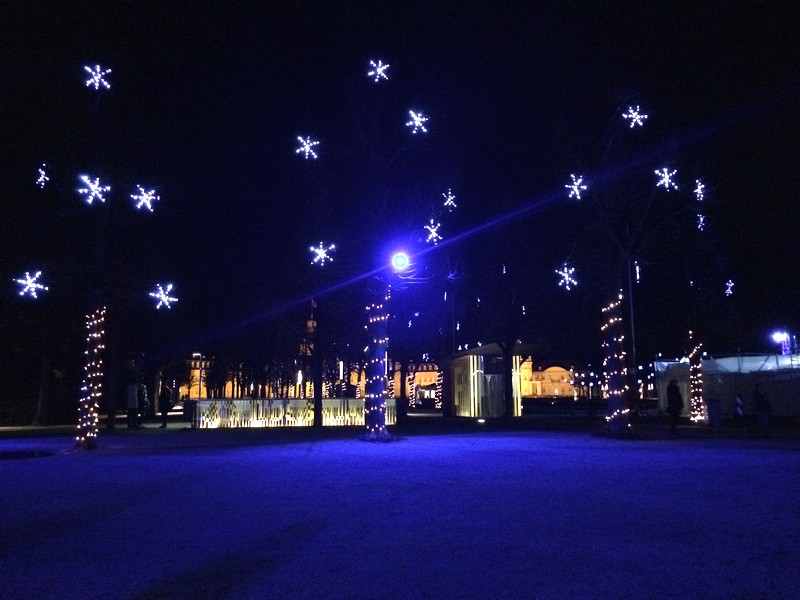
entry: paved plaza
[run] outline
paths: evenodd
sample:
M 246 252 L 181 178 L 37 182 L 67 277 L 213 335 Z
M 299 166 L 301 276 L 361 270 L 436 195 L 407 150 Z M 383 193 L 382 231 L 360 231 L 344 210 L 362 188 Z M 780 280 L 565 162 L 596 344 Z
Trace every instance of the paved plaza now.
M 770 438 L 685 435 L 678 438 L 613 439 L 587 431 L 410 431 L 394 443 L 359 442 L 359 430 L 306 431 L 189 431 L 175 427 L 102 434 L 96 451 L 73 451 L 70 435 L 0 435 L 0 507 L 0 576 L 3 598 L 202 599 L 237 598 L 538 598 L 771 599 L 796 597 L 800 551 L 800 443 L 795 435 Z

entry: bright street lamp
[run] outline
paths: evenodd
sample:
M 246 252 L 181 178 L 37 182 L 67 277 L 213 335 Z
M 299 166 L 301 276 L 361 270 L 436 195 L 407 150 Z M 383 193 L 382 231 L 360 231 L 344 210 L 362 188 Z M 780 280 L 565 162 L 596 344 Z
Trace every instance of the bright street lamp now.
M 408 255 L 404 252 L 397 252 L 392 256 L 391 263 L 393 268 L 397 271 L 401 271 L 405 269 L 409 266 L 409 260 Z
M 771 337 L 773 341 L 781 346 L 781 355 L 789 355 L 791 352 L 791 346 L 790 342 L 791 338 L 787 331 L 780 331 L 778 332 L 774 332 Z

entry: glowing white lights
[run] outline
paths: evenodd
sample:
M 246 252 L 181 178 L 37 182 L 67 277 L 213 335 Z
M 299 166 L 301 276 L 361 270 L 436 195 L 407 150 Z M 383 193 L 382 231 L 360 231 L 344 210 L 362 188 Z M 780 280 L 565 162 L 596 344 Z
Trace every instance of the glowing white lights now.
M 413 127 L 412 134 L 416 134 L 420 129 L 423 133 L 427 133 L 427 130 L 424 124 L 430 119 L 422 113 L 417 113 L 410 109 L 409 113 L 411 117 L 411 121 L 408 121 L 405 125 L 408 127 Z
M 701 180 L 697 178 L 696 182 L 696 186 L 693 191 L 695 198 L 698 203 L 702 203 L 704 200 L 704 191 L 705 187 Z M 699 212 L 698 211 L 697 215 L 697 229 L 704 232 L 705 226 L 705 215 Z
M 623 329 L 622 308 L 623 295 L 620 291 L 616 300 L 603 308 L 602 312 L 606 319 L 600 329 L 603 336 L 603 377 L 605 385 L 604 393 L 609 400 L 609 412 L 606 419 L 612 429 L 620 429 L 631 426 L 627 421 L 629 409 L 623 407 L 622 403 L 628 389 L 625 345 L 625 337 Z
M 173 286 L 172 284 L 167 284 L 166 288 L 163 288 L 161 284 L 156 284 L 156 289 L 148 294 L 150 296 L 158 301 L 156 308 L 160 309 L 162 305 L 166 306 L 169 310 L 171 303 L 179 301 L 176 297 L 169 296 Z
M 702 357 L 701 351 L 702 347 L 702 343 L 698 342 L 692 348 L 688 355 L 690 370 L 690 420 L 696 422 L 707 419 L 707 409 L 703 400 L 702 385 L 702 365 L 701 361 Z M 689 330 L 689 343 L 693 345 L 693 332 Z
M 774 332 L 771 336 L 771 338 L 775 343 L 780 344 L 781 350 L 781 355 L 789 355 L 791 352 L 791 342 L 794 336 L 790 336 L 789 332 L 783 331 Z M 796 342 L 795 344 L 795 352 L 796 350 Z
M 91 205 L 94 200 L 96 199 L 104 203 L 105 199 L 103 193 L 111 190 L 110 186 L 102 186 L 98 177 L 92 182 L 88 176 L 82 175 L 79 179 L 85 183 L 87 187 L 78 189 L 78 193 L 85 196 L 87 203 Z
M 725 284 L 725 296 L 729 297 L 733 295 L 734 291 L 734 287 L 735 283 L 733 281 L 729 279 Z
M 559 287 L 563 287 L 567 290 L 571 290 L 571 286 L 577 286 L 577 280 L 573 277 L 575 269 L 569 266 L 567 262 L 564 262 L 562 268 L 555 270 L 555 273 L 560 276 Z
M 104 367 L 103 363 L 104 339 L 104 327 L 106 308 L 101 307 L 86 317 L 86 329 L 87 333 L 86 342 L 84 377 L 81 389 L 81 398 L 79 410 L 78 435 L 76 439 L 78 445 L 85 449 L 95 449 L 98 427 L 98 418 L 99 402 L 103 392 Z
M 101 85 L 107 89 L 111 87 L 104 77 L 107 74 L 111 73 L 111 69 L 107 69 L 103 70 L 100 65 L 97 65 L 93 68 L 84 65 L 84 69 L 91 77 L 84 83 L 88 87 L 94 86 L 95 90 L 99 89 Z
M 410 264 L 408 255 L 404 252 L 396 252 L 392 257 L 391 261 L 392 267 L 396 270 L 403 270 L 407 268 Z
M 447 192 L 442 194 L 444 201 L 443 206 L 449 209 L 447 211 L 451 211 L 457 207 L 455 200 L 455 195 L 453 195 L 451 189 L 448 189 Z
M 137 209 L 146 208 L 148 211 L 153 212 L 153 208 L 152 206 L 153 202 L 160 200 L 160 197 L 156 195 L 154 190 L 146 191 L 141 186 L 137 185 L 139 192 L 138 194 L 131 195 L 131 199 L 137 202 L 136 207 Z
M 443 238 L 439 233 L 440 226 L 441 228 L 441 223 L 437 222 L 431 217 L 429 224 L 424 226 L 428 233 L 426 240 L 427 244 L 432 242 L 435 246 Z
M 37 292 L 42 291 L 49 291 L 46 286 L 39 282 L 39 278 L 41 277 L 41 271 L 37 271 L 32 277 L 28 271 L 22 278 L 14 280 L 21 286 L 19 293 L 20 296 L 28 295 L 33 298 L 38 298 Z
M 676 173 L 676 170 L 670 170 L 666 167 L 664 168 L 655 170 L 654 173 L 661 178 L 657 181 L 656 187 L 664 187 L 668 192 L 671 188 L 677 190 L 678 186 L 675 182 L 673 178 Z
M 696 221 L 697 228 L 700 232 L 705 230 L 705 216 L 702 214 L 698 213 L 696 216 L 697 220 Z
M 309 137 L 304 138 L 299 136 L 297 139 L 300 143 L 300 147 L 295 150 L 295 154 L 303 153 L 305 159 L 308 159 L 310 154 L 315 160 L 317 158 L 317 154 L 313 149 L 314 146 L 319 145 L 319 141 L 313 140 Z
M 641 113 L 639 105 L 634 108 L 633 107 L 629 107 L 627 112 L 622 115 L 625 120 L 630 120 L 630 127 L 633 128 L 638 125 L 640 127 L 644 125 L 644 120 L 648 119 L 648 115 Z
M 569 194 L 569 199 L 574 197 L 579 200 L 581 199 L 581 191 L 587 189 L 587 185 L 582 185 L 583 180 L 583 176 L 577 176 L 573 174 L 569 174 L 572 180 L 572 183 L 564 187 L 570 190 Z
M 327 262 L 332 262 L 333 258 L 330 254 L 336 249 L 335 244 L 331 244 L 326 247 L 321 241 L 318 247 L 311 246 L 309 249 L 312 253 L 313 257 L 311 263 L 323 265 Z
M 47 165 L 43 164 L 38 170 L 38 177 L 36 181 L 36 185 L 38 185 L 42 189 L 44 188 L 49 179 L 46 172 L 46 166 Z
M 699 178 L 696 182 L 696 187 L 693 191 L 697 202 L 703 202 L 704 198 L 704 192 L 705 186 Z
M 377 62 L 370 60 L 371 71 L 366 72 L 369 77 L 373 77 L 375 82 L 379 82 L 381 79 L 388 80 L 388 77 L 386 73 L 387 69 L 391 66 L 388 64 L 383 64 L 381 60 L 378 60 Z
M 386 429 L 386 408 L 387 372 L 388 324 L 389 316 L 386 306 L 390 298 L 390 293 L 388 289 L 383 303 L 374 303 L 367 307 L 367 330 L 372 339 L 369 349 L 370 357 L 367 366 L 367 377 L 364 410 L 364 420 L 366 427 L 366 440 L 390 440 L 391 436 Z

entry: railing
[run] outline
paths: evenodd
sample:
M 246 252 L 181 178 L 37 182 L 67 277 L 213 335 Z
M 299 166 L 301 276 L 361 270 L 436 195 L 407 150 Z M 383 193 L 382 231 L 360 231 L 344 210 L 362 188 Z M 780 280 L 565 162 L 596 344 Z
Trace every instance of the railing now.
M 244 399 L 210 399 L 197 401 L 192 427 L 201 429 L 220 428 L 286 427 L 301 426 L 312 426 L 314 421 L 313 399 L 299 399 L 277 398 L 257 399 L 248 398 Z M 324 398 L 322 402 L 322 426 L 364 426 L 364 398 Z M 396 423 L 396 412 L 394 399 L 386 399 L 386 424 L 391 425 Z

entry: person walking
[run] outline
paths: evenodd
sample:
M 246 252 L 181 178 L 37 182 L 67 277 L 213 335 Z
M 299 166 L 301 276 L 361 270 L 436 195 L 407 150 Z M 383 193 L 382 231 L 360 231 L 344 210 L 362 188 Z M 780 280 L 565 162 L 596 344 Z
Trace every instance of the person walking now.
M 667 387 L 667 412 L 670 417 L 670 434 L 673 436 L 677 435 L 677 426 L 679 419 L 684 407 L 683 400 L 676 380 L 672 379 Z
M 159 408 L 162 418 L 162 423 L 159 428 L 166 428 L 168 415 L 173 406 L 173 391 L 166 383 L 162 383 L 161 392 L 159 396 Z

